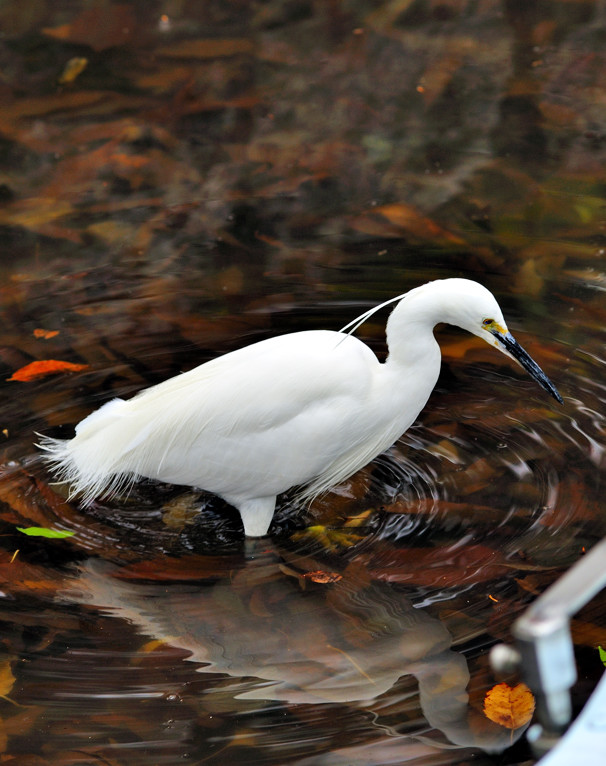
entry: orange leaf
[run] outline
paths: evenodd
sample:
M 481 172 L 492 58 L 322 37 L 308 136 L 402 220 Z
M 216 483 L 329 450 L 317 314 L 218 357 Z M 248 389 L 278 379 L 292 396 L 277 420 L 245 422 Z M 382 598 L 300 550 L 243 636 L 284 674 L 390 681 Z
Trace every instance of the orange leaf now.
M 461 244 L 462 240 L 457 236 L 446 230 L 412 206 L 404 203 L 390 203 L 365 212 L 351 219 L 350 223 L 355 230 L 368 234 L 390 237 L 400 237 L 407 235 L 422 241 L 437 240 L 446 243 Z
M 342 579 L 342 575 L 334 572 L 327 572 L 320 570 L 310 572 L 303 574 L 303 578 L 308 578 L 312 581 L 317 583 L 326 584 L 333 583 L 337 582 Z
M 34 337 L 38 338 L 49 339 L 59 334 L 59 330 L 47 330 L 40 328 L 36 328 L 33 332 Z
M 17 370 L 7 381 L 29 381 L 49 375 L 64 372 L 78 372 L 86 369 L 90 366 L 86 364 L 74 364 L 69 362 L 56 360 L 44 360 L 33 362 Z
M 513 730 L 525 725 L 531 720 L 535 707 L 534 696 L 525 684 L 521 683 L 512 688 L 506 683 L 501 683 L 496 685 L 486 693 L 484 704 L 484 713 L 492 721 L 500 725 Z

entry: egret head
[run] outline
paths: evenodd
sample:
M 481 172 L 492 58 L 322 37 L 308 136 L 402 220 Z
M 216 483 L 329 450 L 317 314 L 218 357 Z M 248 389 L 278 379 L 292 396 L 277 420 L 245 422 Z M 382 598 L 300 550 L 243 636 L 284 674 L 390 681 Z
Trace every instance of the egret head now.
M 394 300 L 401 300 L 402 310 L 394 309 L 387 326 L 389 340 L 390 325 L 394 334 L 410 335 L 415 324 L 432 327 L 441 322 L 449 323 L 462 328 L 480 337 L 503 353 L 517 361 L 549 394 L 562 404 L 562 399 L 555 387 L 526 351 L 519 345 L 509 331 L 501 310 L 495 298 L 489 290 L 475 281 L 458 278 L 450 278 L 430 282 L 412 290 Z M 362 317 L 368 317 L 375 310 L 372 310 Z
M 517 361 L 544 389 L 560 403 L 564 403 L 558 391 L 538 365 L 520 345 L 509 331 L 500 308 L 494 296 L 483 286 L 469 280 L 453 279 L 443 281 L 446 287 L 458 293 L 456 301 L 451 300 L 447 302 L 450 310 L 454 315 L 448 320 L 480 337 L 503 353 Z

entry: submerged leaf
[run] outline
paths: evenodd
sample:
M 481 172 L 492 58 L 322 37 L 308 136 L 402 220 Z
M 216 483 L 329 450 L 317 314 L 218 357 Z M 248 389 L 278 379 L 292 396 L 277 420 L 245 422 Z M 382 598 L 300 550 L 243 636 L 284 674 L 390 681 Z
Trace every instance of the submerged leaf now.
M 310 572 L 301 575 L 305 578 L 307 578 L 316 583 L 327 584 L 338 582 L 343 578 L 341 574 L 334 572 L 328 572 L 321 570 Z
M 358 556 L 356 561 L 366 565 L 371 578 L 393 583 L 401 583 L 442 588 L 447 587 L 459 587 L 463 584 L 485 582 L 507 576 L 512 570 L 519 570 L 523 563 L 508 559 L 502 552 L 481 544 L 471 544 L 453 549 L 449 546 L 422 548 L 397 548 L 386 545 L 371 556 L 365 553 Z
M 368 521 L 374 509 L 368 509 L 354 516 L 350 516 L 345 523 L 345 526 L 349 528 L 356 527 L 364 526 Z
M 21 527 L 17 527 L 17 530 L 25 535 L 59 539 L 73 536 L 75 532 L 69 531 L 62 531 L 39 527 L 31 527 L 25 528 Z
M 36 328 L 33 332 L 34 337 L 38 338 L 47 339 L 53 338 L 59 334 L 59 330 L 46 330 L 42 328 Z
M 76 364 L 64 361 L 56 360 L 43 360 L 33 362 L 17 370 L 7 381 L 18 381 L 25 382 L 49 375 L 65 372 L 79 372 L 88 369 L 89 365 L 83 364 Z
M 461 244 L 460 238 L 421 213 L 418 209 L 405 203 L 397 202 L 373 208 L 351 219 L 350 224 L 354 230 L 375 236 L 390 237 L 399 237 L 406 235 L 421 241 L 437 241 L 447 244 Z
M 15 678 L 12 672 L 11 661 L 3 661 L 0 665 L 0 697 L 5 698 L 11 692 L 15 679 Z
M 164 57 L 180 59 L 208 59 L 235 56 L 241 54 L 251 54 L 254 49 L 253 41 L 246 38 L 233 38 L 226 39 L 206 38 L 204 39 L 184 40 L 174 45 L 162 48 L 157 51 L 157 55 Z
M 59 84 L 65 84 L 73 82 L 86 67 L 88 64 L 88 59 L 83 57 L 74 57 L 67 62 L 59 79 Z
M 313 540 L 319 543 L 327 550 L 345 549 L 353 546 L 363 539 L 363 537 L 343 530 L 335 529 L 322 525 L 313 525 L 302 531 L 293 534 L 292 539 L 297 541 L 302 539 L 307 540 Z
M 492 721 L 500 725 L 513 730 L 525 725 L 531 720 L 535 706 L 534 696 L 528 687 L 522 682 L 511 688 L 507 683 L 501 683 L 496 685 L 486 693 L 484 704 L 484 713 Z
M 97 52 L 105 49 L 122 45 L 130 41 L 138 27 L 133 10 L 126 4 L 112 3 L 108 8 L 105 3 L 93 3 L 69 22 L 53 28 L 42 29 L 42 33 L 58 40 L 73 44 L 88 46 Z

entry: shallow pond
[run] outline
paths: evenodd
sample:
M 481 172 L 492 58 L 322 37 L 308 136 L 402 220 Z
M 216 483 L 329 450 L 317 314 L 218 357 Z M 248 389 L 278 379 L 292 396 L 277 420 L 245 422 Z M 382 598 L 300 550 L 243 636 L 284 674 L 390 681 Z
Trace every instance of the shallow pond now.
M 490 646 L 510 638 L 511 623 L 531 601 L 606 533 L 604 506 L 604 233 L 603 10 L 591 3 L 566 3 L 535 12 L 494 2 L 479 10 L 456 3 L 218 3 L 151 6 L 94 4 L 79 17 L 68 4 L 52 11 L 35 2 L 27 19 L 0 10 L 11 33 L 1 44 L 5 67 L 0 225 L 3 240 L 0 440 L 1 691 L 3 763 L 16 764 L 342 764 L 520 764 L 530 761 L 522 724 L 513 730 L 489 721 L 484 712 L 485 694 L 497 681 L 487 663 Z M 68 438 L 78 420 L 115 395 L 124 396 L 249 342 L 299 329 L 340 327 L 365 309 L 430 279 L 448 276 L 476 278 L 495 292 L 514 334 L 555 383 L 566 401 L 560 407 L 495 349 L 450 327 L 438 329 L 444 362 L 438 385 L 416 424 L 380 459 L 306 508 L 283 497 L 268 539 L 244 542 L 237 512 L 202 492 L 145 481 L 127 495 L 83 508 L 53 483 L 35 447 L 36 432 Z M 572 623 L 581 677 L 573 692 L 578 710 L 603 671 L 597 647 L 606 644 L 604 597 L 597 597 Z M 381 357 L 385 354 L 383 312 L 357 332 Z M 82 367 L 20 380 L 19 371 L 44 359 Z M 74 533 L 62 539 L 27 536 L 18 530 L 29 526 Z

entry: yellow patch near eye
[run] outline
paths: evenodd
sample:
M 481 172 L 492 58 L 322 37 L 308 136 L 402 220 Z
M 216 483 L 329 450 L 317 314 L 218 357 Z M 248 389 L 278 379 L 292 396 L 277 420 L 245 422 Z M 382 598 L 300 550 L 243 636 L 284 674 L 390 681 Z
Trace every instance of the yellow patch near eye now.
M 507 328 L 501 325 L 492 318 L 487 318 L 482 321 L 483 327 L 487 330 L 491 331 L 495 330 L 501 334 L 505 334 L 508 332 Z

